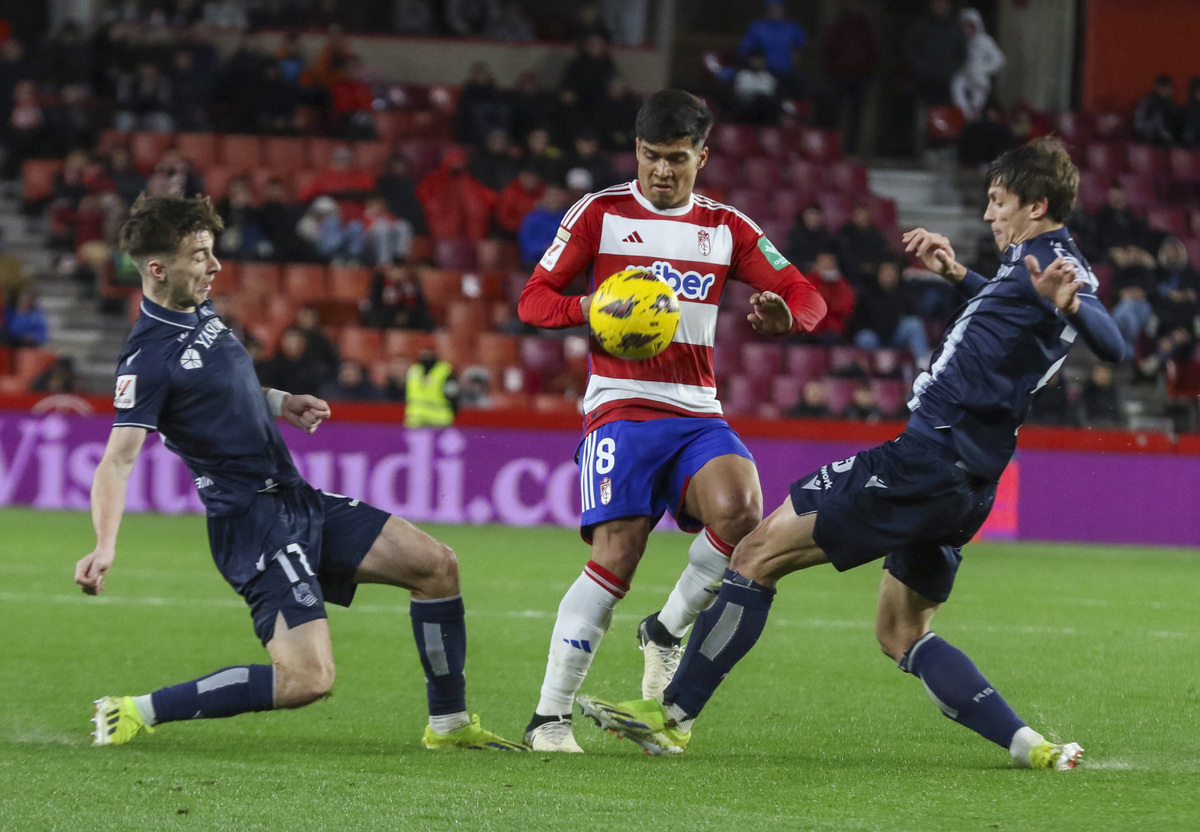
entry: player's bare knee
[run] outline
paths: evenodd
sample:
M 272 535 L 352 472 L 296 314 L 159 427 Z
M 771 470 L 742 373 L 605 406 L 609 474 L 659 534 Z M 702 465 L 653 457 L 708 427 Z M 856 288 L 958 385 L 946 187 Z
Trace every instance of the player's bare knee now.
M 415 576 L 413 590 L 416 595 L 427 598 L 447 597 L 459 593 L 459 569 L 456 555 L 452 548 L 437 541 L 422 557 L 422 570 Z
M 723 493 L 716 501 L 714 515 L 707 523 L 721 539 L 735 545 L 741 541 L 757 527 L 762 519 L 762 504 L 761 497 L 756 491 L 748 490 Z
M 906 627 L 894 627 L 877 625 L 876 630 L 877 641 L 883 654 L 894 661 L 899 662 L 914 644 L 920 639 L 924 632 L 918 632 Z
M 738 542 L 730 559 L 730 568 L 742 575 L 753 580 L 758 580 L 765 576 L 766 566 L 771 554 L 766 534 L 760 531 L 749 533 Z
M 276 662 L 276 706 L 283 708 L 297 708 L 314 702 L 326 696 L 331 692 L 335 679 L 335 669 L 332 660 L 313 659 L 299 662 Z

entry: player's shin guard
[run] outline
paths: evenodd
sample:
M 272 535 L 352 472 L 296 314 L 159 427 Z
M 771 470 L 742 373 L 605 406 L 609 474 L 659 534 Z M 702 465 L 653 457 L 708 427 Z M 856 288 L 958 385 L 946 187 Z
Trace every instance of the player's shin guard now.
M 411 600 L 410 610 L 415 640 L 426 679 L 430 716 L 455 714 L 466 711 L 465 681 L 464 672 L 466 648 L 465 612 L 461 594 L 449 598 L 429 600 Z
M 1004 748 L 1009 748 L 1014 736 L 1025 724 L 962 651 L 930 632 L 912 646 L 899 663 L 900 669 L 921 678 L 930 697 L 947 717 L 967 727 Z
M 731 570 L 727 570 L 719 595 L 711 607 L 700 614 L 677 673 L 663 695 L 669 713 L 681 712 L 691 717 L 698 715 L 720 684 L 737 662 L 749 652 L 763 631 L 776 590 L 750 580 Z
M 150 694 L 154 724 L 183 720 L 227 717 L 248 712 L 271 710 L 274 706 L 275 671 L 271 665 L 250 665 L 226 668 L 207 676 L 181 684 L 162 688 Z
M 672 636 L 682 638 L 695 621 L 698 615 L 713 603 L 720 589 L 722 580 L 734 547 L 722 540 L 707 527 L 694 538 L 688 553 L 689 562 L 658 615 L 658 620 Z
M 629 587 L 609 571 L 590 560 L 583 573 L 569 589 L 562 599 L 553 631 L 547 667 L 536 712 L 540 716 L 570 715 L 576 694 L 582 685 L 601 641 L 610 626 L 614 606 L 626 593 Z

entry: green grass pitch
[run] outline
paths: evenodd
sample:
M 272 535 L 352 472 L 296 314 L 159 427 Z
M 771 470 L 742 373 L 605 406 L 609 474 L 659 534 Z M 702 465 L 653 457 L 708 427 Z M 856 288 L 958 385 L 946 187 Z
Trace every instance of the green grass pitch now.
M 785 579 L 763 641 L 729 678 L 696 726 L 690 751 L 678 758 L 653 758 L 578 719 L 576 732 L 586 756 L 425 751 L 418 742 L 425 722 L 424 688 L 402 591 L 362 587 L 355 608 L 330 610 L 338 677 L 333 697 L 301 710 L 164 726 L 124 747 L 92 748 L 88 732 L 92 698 L 109 693 L 142 693 L 232 664 L 265 661 L 245 609 L 210 563 L 202 518 L 128 516 L 105 597 L 85 599 L 72 584 L 73 562 L 93 546 L 87 515 L 9 509 L 0 514 L 0 830 L 571 830 L 949 830 L 1200 830 L 1200 622 L 1196 610 L 1200 555 L 1194 551 L 1089 546 L 981 545 L 970 547 L 953 597 L 936 621 L 938 632 L 967 651 L 1025 719 L 1048 735 L 1080 742 L 1088 750 L 1080 770 L 1059 775 L 1012 768 L 1007 753 L 940 716 L 919 685 L 878 653 L 871 630 L 878 571 L 868 567 L 840 576 L 827 567 Z M 459 554 L 469 626 L 468 696 L 488 727 L 517 740 L 535 704 L 556 605 L 586 559 L 586 548 L 570 530 L 433 527 Z M 632 698 L 639 686 L 641 657 L 633 639 L 637 620 L 660 605 L 681 568 L 688 537 L 657 534 L 583 689 L 607 698 Z

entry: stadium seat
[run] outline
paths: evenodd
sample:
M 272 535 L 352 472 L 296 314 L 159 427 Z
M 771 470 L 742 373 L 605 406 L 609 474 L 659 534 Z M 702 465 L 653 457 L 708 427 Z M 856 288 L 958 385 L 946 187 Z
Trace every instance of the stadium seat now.
M 853 196 L 865 195 L 870 192 L 867 168 L 855 162 L 843 161 L 831 163 L 826 169 L 826 179 L 829 185 L 842 193 Z
M 341 300 L 366 301 L 369 297 L 372 274 L 370 268 L 357 266 L 334 265 L 329 267 L 328 280 L 330 298 Z
M 339 354 L 342 359 L 350 359 L 360 361 L 365 365 L 370 366 L 379 359 L 383 351 L 383 333 L 378 329 L 354 326 L 346 326 L 342 330 L 338 339 Z
M 749 377 L 774 377 L 780 374 L 780 369 L 783 362 L 781 345 L 773 341 L 754 340 L 741 344 L 741 373 Z
M 830 372 L 837 373 L 842 372 L 849 368 L 858 367 L 866 372 L 870 371 L 872 365 L 870 351 L 847 345 L 836 345 L 828 347 L 828 365 Z
M 567 364 L 564 351 L 564 344 L 561 339 L 547 338 L 536 336 L 525 336 L 520 339 L 520 362 L 523 367 L 533 370 L 542 375 L 552 375 L 563 371 Z
M 338 147 L 345 146 L 347 142 L 337 139 L 318 137 L 313 137 L 306 140 L 307 150 L 308 167 L 315 171 L 321 171 L 330 168 L 332 164 L 333 153 Z
M 213 289 L 220 292 L 236 292 L 240 290 L 241 272 L 242 261 L 222 259 L 220 269 Z
M 1200 395 L 1200 365 L 1194 361 L 1169 361 L 1166 365 L 1166 383 L 1168 396 L 1177 399 L 1193 399 Z
M 769 126 L 758 129 L 758 145 L 762 152 L 768 155 L 782 160 L 801 152 L 801 128 L 786 126 L 773 127 Z
M 1165 175 L 1167 171 L 1167 152 L 1165 148 L 1142 144 L 1130 144 L 1127 150 L 1127 162 L 1128 170 L 1132 172 L 1157 177 Z
M 898 227 L 898 209 L 895 201 L 869 193 L 862 195 L 862 200 L 867 206 L 870 212 L 872 222 L 883 229 Z
M 52 195 L 56 176 L 64 165 L 62 160 L 56 159 L 27 159 L 23 161 L 21 171 L 22 199 L 27 203 L 35 204 L 48 200 Z
M 769 217 L 760 221 L 755 220 L 769 240 L 771 240 L 781 252 L 785 247 L 793 221 L 785 219 Z
M 354 163 L 360 169 L 374 176 L 380 175 L 384 170 L 387 159 L 391 152 L 391 145 L 383 141 L 360 141 L 353 144 L 354 158 Z
M 306 141 L 301 138 L 272 136 L 264 139 L 262 148 L 263 162 L 265 169 L 280 177 L 289 176 L 292 172 L 310 167 L 308 158 L 307 145 Z
M 1110 178 L 1125 169 L 1126 163 L 1127 146 L 1123 142 L 1093 141 L 1087 144 L 1085 150 L 1085 159 L 1087 168 Z
M 1079 111 L 1065 111 L 1057 114 L 1054 118 L 1054 131 L 1069 145 L 1082 146 L 1091 138 L 1094 128 L 1094 117 L 1090 113 Z
M 937 145 L 943 145 L 955 142 L 958 138 L 966 121 L 964 114 L 958 107 L 952 105 L 930 106 L 927 111 L 926 124 L 926 142 Z
M 870 382 L 877 406 L 883 415 L 888 418 L 894 418 L 905 415 L 908 386 L 902 379 L 886 378 L 872 378 Z
M 610 160 L 616 173 L 621 177 L 631 179 L 636 177 L 637 169 L 637 160 L 635 152 L 619 152 L 610 154 Z
M 412 169 L 412 177 L 415 181 L 419 181 L 438 167 L 443 153 L 449 144 L 425 139 L 415 139 L 400 143 L 400 150 L 409 161 Z
M 841 158 L 841 149 L 840 136 L 836 131 L 813 128 L 803 128 L 800 133 L 800 152 L 807 158 L 813 161 L 823 163 L 834 161 Z
M 243 262 L 240 267 L 239 293 L 251 297 L 266 297 L 280 293 L 282 270 L 280 264 L 268 263 Z
M 712 151 L 735 158 L 745 158 L 758 152 L 758 144 L 754 126 L 725 122 L 718 122 L 713 128 L 708 139 L 708 143 Z
M 495 332 L 480 332 L 476 338 L 474 362 L 489 367 L 500 367 L 518 365 L 521 361 L 521 336 Z
M 827 372 L 829 359 L 826 348 L 818 345 L 786 345 L 784 349 L 784 370 L 788 375 L 803 381 L 808 381 L 822 377 Z
M 314 170 L 308 169 L 306 170 L 298 170 L 291 173 L 290 182 L 288 189 L 290 193 L 294 195 L 303 192 L 315 179 L 318 173 Z
M 392 144 L 402 139 L 411 138 L 414 134 L 414 121 L 413 114 L 406 110 L 395 109 L 378 111 L 373 114 L 376 135 L 381 141 Z
M 1189 263 L 1200 265 L 1200 237 L 1191 237 L 1183 240 L 1188 256 Z
M 449 363 L 459 372 L 470 363 L 473 356 L 474 331 L 459 331 L 452 328 L 447 330 L 439 330 L 434 332 L 435 348 L 438 356 Z
M 1182 238 L 1188 236 L 1188 216 L 1184 209 L 1165 206 L 1154 206 L 1148 208 L 1146 212 L 1146 223 L 1152 229 L 1173 236 Z
M 1112 301 L 1111 290 L 1113 271 L 1112 264 L 1092 263 L 1090 266 L 1094 275 L 1097 279 L 1098 284 L 1097 295 L 1106 306 L 1112 306 Z
M 1080 177 L 1079 202 L 1084 211 L 1090 214 L 1095 213 L 1105 203 L 1109 187 L 1111 183 L 1111 177 L 1102 172 L 1088 169 L 1081 169 Z
M 756 221 L 771 216 L 766 192 L 760 188 L 748 187 L 742 188 L 730 189 L 726 195 L 727 203 Z
M 442 238 L 434 241 L 434 261 L 438 267 L 445 269 L 452 269 L 462 271 L 470 271 L 478 268 L 477 247 L 476 241 L 468 238 Z
M 490 313 L 486 303 L 476 300 L 454 300 L 448 306 L 446 312 L 446 327 L 452 332 L 472 337 L 476 334 L 490 328 Z
M 727 189 L 735 187 L 743 183 L 742 177 L 739 169 L 739 159 L 735 157 L 718 155 L 714 154 L 710 156 L 704 168 L 699 175 L 697 183 L 705 187 Z
M 504 240 L 488 238 L 476 242 L 476 258 L 478 267 L 484 271 L 505 272 L 516 270 L 520 265 L 520 254 L 518 246 L 514 243 Z
M 780 376 L 773 379 L 771 383 L 771 403 L 782 413 L 797 404 L 800 400 L 805 386 L 809 380 L 793 376 Z
M 280 330 L 294 323 L 297 304 L 295 300 L 283 294 L 274 294 L 262 299 L 265 322 Z
M 258 136 L 233 134 L 222 134 L 217 137 L 218 159 L 222 165 L 231 167 L 239 171 L 251 171 L 263 163 L 261 151 L 262 139 Z
M 745 158 L 743 165 L 743 178 L 742 185 L 768 192 L 779 186 L 783 179 L 783 165 L 777 158 L 766 156 Z
M 360 322 L 361 316 L 358 301 L 344 299 L 324 298 L 308 303 L 317 310 L 319 319 L 324 327 L 338 331 L 348 326 L 357 326 Z
M 461 288 L 462 278 L 462 272 L 442 269 L 425 268 L 420 271 L 420 281 L 429 306 L 436 319 L 440 320 L 444 318 L 446 308 L 451 302 L 462 298 Z
M 398 356 L 415 361 L 422 349 L 436 349 L 436 340 L 432 333 L 414 330 L 388 329 L 383 332 L 383 350 L 385 357 L 393 357 Z
M 322 264 L 290 263 L 283 268 L 283 292 L 297 303 L 301 304 L 323 299 L 329 296 L 327 281 L 327 268 Z
M 56 361 L 58 356 L 54 350 L 32 347 L 21 347 L 13 350 L 12 359 L 12 376 L 19 380 L 21 390 L 28 387 L 29 383 L 48 368 Z
M 773 189 L 771 200 L 771 215 L 779 219 L 794 220 L 797 214 L 807 205 L 811 198 L 809 194 L 800 189 L 792 187 Z
M 1111 141 L 1125 139 L 1128 135 L 1128 117 L 1123 113 L 1109 112 L 1096 113 L 1093 124 L 1093 134 L 1095 139 L 1103 141 Z
M 793 159 L 787 163 L 787 180 L 791 188 L 810 196 L 824 189 L 825 185 L 825 176 L 821 166 L 811 161 L 802 159 Z
M 161 158 L 164 151 L 172 145 L 174 139 L 172 134 L 159 132 L 139 131 L 130 134 L 130 148 L 135 166 L 144 174 L 148 175 L 154 168 Z
M 878 348 L 871 351 L 872 372 L 875 376 L 898 378 L 911 380 L 913 363 L 912 357 L 907 350 L 895 348 Z
M 191 162 L 194 168 L 200 171 L 204 171 L 217 163 L 217 144 L 216 135 L 212 133 L 179 133 L 175 139 L 175 147 L 183 158 Z
M 1200 150 L 1174 147 L 1169 149 L 1167 156 L 1170 173 L 1173 178 L 1194 181 L 1200 180 Z
M 229 180 L 235 176 L 244 173 L 229 166 L 219 165 L 213 165 L 203 172 L 204 193 L 216 201 L 224 197 L 227 193 Z
M 731 343 L 723 339 L 718 335 L 713 352 L 713 362 L 714 372 L 719 385 L 727 379 L 741 370 L 741 357 L 740 348 L 741 344 Z
M 1159 204 L 1160 200 L 1156 192 L 1154 177 L 1138 173 L 1118 173 L 1116 178 L 1125 193 L 1129 207 L 1136 212 L 1143 212 Z
M 827 406 L 830 413 L 835 416 L 841 416 L 845 414 L 851 404 L 854 392 L 859 383 L 859 379 L 830 377 L 824 380 Z
M 1200 209 L 1194 208 L 1189 210 L 1188 211 L 1189 223 L 1188 221 L 1189 233 L 1187 236 L 1200 236 Z
M 97 151 L 106 153 L 117 147 L 128 147 L 130 143 L 130 131 L 119 130 L 110 128 L 101 130 L 96 148 Z
M 531 395 L 521 391 L 510 391 L 502 389 L 489 393 L 493 410 L 523 410 L 531 408 Z
M 853 199 L 848 195 L 834 191 L 824 191 L 817 195 L 817 199 L 825 213 L 827 227 L 833 230 L 837 230 L 851 219 L 853 211 Z

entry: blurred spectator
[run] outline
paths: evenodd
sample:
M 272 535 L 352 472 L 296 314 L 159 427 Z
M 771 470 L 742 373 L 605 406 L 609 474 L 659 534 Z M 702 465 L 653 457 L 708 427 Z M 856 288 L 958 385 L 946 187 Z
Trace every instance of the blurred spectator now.
M 299 236 L 297 229 L 305 212 L 302 206 L 295 203 L 290 199 L 285 185 L 279 178 L 271 178 L 266 184 L 258 214 L 259 224 L 269 243 L 269 259 L 286 262 L 293 261 L 309 261 L 317 258 L 315 248 Z
M 423 179 L 417 188 L 417 195 L 424 208 L 430 233 L 436 237 L 469 237 L 476 240 L 485 238 L 490 229 L 497 194 L 473 177 L 466 168 L 467 157 L 461 150 L 453 149 L 445 152 L 440 167 Z
M 340 363 L 336 378 L 321 387 L 320 397 L 329 401 L 383 401 L 383 391 L 371 383 L 365 368 L 360 361 L 347 359 Z
M 983 109 L 982 117 L 964 125 L 957 140 L 959 164 L 966 166 L 985 166 L 1001 154 L 1018 145 L 1019 141 L 1011 128 L 1004 123 L 1003 115 L 999 108 L 989 104 Z
M 838 106 L 838 125 L 841 129 L 844 149 L 847 155 L 857 155 L 861 129 L 861 116 L 871 80 L 878 68 L 880 57 L 880 43 L 875 24 L 865 11 L 861 0 L 855 0 L 844 5 L 838 17 L 822 37 L 822 50 L 824 66 Z
M 395 0 L 393 10 L 393 26 L 395 33 L 403 35 L 430 35 L 434 33 L 434 14 L 431 0 Z
M 464 37 L 482 37 L 500 16 L 500 10 L 497 0 L 443 0 L 443 5 L 446 24 L 451 33 Z
M 406 376 L 405 399 L 406 405 L 405 426 L 409 428 L 430 427 L 442 427 L 452 424 L 457 407 L 458 383 L 452 366 L 441 358 L 432 350 L 424 349 L 419 352 L 418 361 L 409 367 Z
M 16 83 L 14 87 L 11 110 L 2 136 L 3 142 L 8 151 L 5 161 L 6 170 L 1 172 L 7 178 L 12 178 L 20 171 L 21 163 L 35 154 L 46 134 L 46 121 L 44 112 L 39 102 L 34 81 L 24 80 Z
M 383 196 L 373 196 L 367 199 L 362 216 L 363 238 L 361 254 L 357 259 L 368 265 L 376 266 L 404 259 L 408 256 L 414 236 L 413 226 L 407 220 L 393 216 L 388 210 Z
M 1079 398 L 1080 416 L 1080 423 L 1087 426 L 1119 428 L 1124 427 L 1124 418 L 1120 393 L 1115 385 L 1112 366 L 1102 363 L 1096 363 L 1093 367 L 1089 378 L 1082 390 Z
M 336 372 L 340 362 L 340 354 L 322 328 L 319 310 L 310 304 L 297 307 L 295 321 L 293 325 L 306 339 L 306 354 L 324 382 L 331 379 Z
M 76 372 L 73 359 L 68 356 L 59 356 L 51 365 L 31 382 L 30 389 L 35 392 L 44 392 L 54 394 L 87 392 L 82 380 Z
M 376 136 L 374 121 L 374 94 L 367 80 L 362 59 L 356 55 L 351 55 L 347 61 L 344 70 L 336 75 L 330 84 L 330 92 L 335 131 L 341 136 L 350 140 L 374 140 Z
M 246 29 L 249 23 L 245 9 L 246 4 L 240 0 L 208 0 L 203 7 L 203 18 L 205 23 L 219 28 L 238 29 Z
M 589 174 L 590 186 L 584 190 L 599 191 L 619 183 L 620 179 L 606 155 L 601 152 L 599 136 L 593 129 L 586 128 L 575 136 L 573 153 L 565 158 L 562 165 L 566 170 L 567 175 L 576 170 L 584 170 Z
M 758 50 L 763 53 L 767 69 L 779 80 L 781 97 L 807 97 L 803 82 L 796 68 L 796 56 L 803 48 L 807 41 L 805 30 L 787 17 L 782 0 L 764 0 L 764 16 L 751 23 L 744 35 L 738 51 L 739 56 L 745 61 Z
M 1192 148 L 1200 148 L 1200 76 L 1193 76 L 1189 82 L 1187 102 L 1182 109 L 1180 120 L 1180 141 L 1182 145 Z
M 389 156 L 383 173 L 376 181 L 376 190 L 384 199 L 388 209 L 393 215 L 410 223 L 415 234 L 424 234 L 428 231 L 424 211 L 416 194 L 416 184 L 410 176 L 408 159 L 401 153 L 396 151 Z
M 497 227 L 511 239 L 515 239 L 526 217 L 534 208 L 542 197 L 546 189 L 546 184 L 538 175 L 536 171 L 530 168 L 524 168 L 499 194 L 496 206 L 496 215 Z
M 10 309 L 6 310 L 3 316 L 4 326 L 4 342 L 7 347 L 41 347 L 48 339 L 48 326 L 46 316 L 39 303 L 37 291 L 31 286 L 25 286 L 16 292 Z
M 346 200 L 362 200 L 376 191 L 376 183 L 374 177 L 354 166 L 354 152 L 348 145 L 341 145 L 332 152 L 331 167 L 321 171 L 313 179 L 297 196 L 300 201 L 307 202 L 318 196 L 324 195 Z
M 541 199 L 535 208 L 527 214 L 520 226 L 518 233 L 522 264 L 526 266 L 531 266 L 539 261 L 553 239 L 569 205 L 567 192 L 556 185 L 551 184 L 546 187 Z
M 77 21 L 68 20 L 48 39 L 43 47 L 41 61 L 43 79 L 60 88 L 72 85 L 88 86 L 91 82 L 94 69 L 94 59 L 93 48 L 86 33 Z
M 221 92 L 217 97 L 214 115 L 218 122 L 217 127 L 225 131 L 245 133 L 253 132 L 259 125 L 260 86 L 271 58 L 262 52 L 258 37 L 248 30 L 241 35 L 234 50 L 218 70 L 213 89 Z
M 435 328 L 435 322 L 429 309 L 416 266 L 410 263 L 398 263 L 381 266 L 372 275 L 366 325 L 381 329 L 392 328 L 431 331 Z
M 1029 422 L 1054 426 L 1073 426 L 1076 422 L 1076 414 L 1072 404 L 1070 392 L 1060 371 L 1054 375 L 1045 386 L 1038 390 L 1030 409 Z
M 765 54 L 761 49 L 757 49 L 746 58 L 746 65 L 737 71 L 733 80 L 732 90 L 734 110 L 733 120 L 741 123 L 757 125 L 772 125 L 778 122 L 781 112 L 781 102 L 778 92 L 779 82 L 775 75 L 768 70 Z
M 540 78 L 536 72 L 526 71 L 519 76 L 516 88 L 510 97 L 512 134 L 518 143 L 523 143 L 531 131 L 550 123 L 555 109 L 555 94 L 542 86 Z
M 489 22 L 486 32 L 487 37 L 494 40 L 511 41 L 530 41 L 535 40 L 535 32 L 532 22 L 526 14 L 520 0 L 505 0 L 500 6 L 498 15 Z
M 278 350 L 272 358 L 260 364 L 257 369 L 260 382 L 263 386 L 284 390 L 296 394 L 309 394 L 316 395 L 324 381 L 321 369 L 309 353 L 307 340 L 303 331 L 293 326 L 286 329 L 282 335 Z
M 300 105 L 302 96 L 299 84 L 284 77 L 284 62 L 273 62 L 266 65 L 258 85 L 257 124 L 256 131 L 272 135 L 286 135 L 294 132 L 296 109 Z
M 611 42 L 612 34 L 605 23 L 599 0 L 583 0 L 576 4 L 567 39 L 581 41 L 588 36 L 596 34 Z
M 535 128 L 527 137 L 525 145 L 525 154 L 522 165 L 535 171 L 546 182 L 560 182 L 564 173 L 563 160 L 563 155 L 560 149 L 553 144 L 550 132 L 544 128 Z
M 626 79 L 621 76 L 614 76 L 608 83 L 604 96 L 594 109 L 593 125 L 600 138 L 602 149 L 612 152 L 633 152 L 634 146 L 636 116 L 642 103 L 637 95 L 632 92 Z
M 1155 288 L 1153 306 L 1158 335 L 1185 331 L 1188 335 L 1188 344 L 1194 343 L 1200 322 L 1200 274 L 1189 264 L 1187 249 L 1179 239 L 1167 236 L 1159 249 L 1158 258 L 1157 284 Z
M 125 74 L 118 78 L 114 122 L 115 129 L 129 131 L 140 130 L 160 132 L 173 132 L 175 123 L 170 113 L 175 107 L 170 80 L 161 73 L 157 65 L 149 61 L 138 64 L 135 73 Z
M 918 315 L 916 299 L 901 279 L 901 264 L 897 259 L 887 258 L 879 264 L 874 285 L 860 292 L 849 327 L 856 346 L 866 349 L 876 349 L 880 347 L 904 348 L 910 352 L 919 368 L 929 367 L 930 351 L 923 321 Z
M 929 107 L 949 105 L 951 101 L 950 87 L 952 78 L 964 65 L 967 55 L 967 44 L 965 32 L 954 16 L 950 0 L 930 0 L 928 14 L 915 21 L 905 36 L 904 53 L 916 76 L 918 104 L 915 124 L 918 150 L 923 150 L 925 125 Z
M 966 38 L 966 60 L 960 70 L 954 74 L 951 80 L 952 101 L 961 110 L 968 121 L 974 121 L 980 117 L 990 95 L 993 76 L 1001 70 L 1005 63 L 1005 56 L 991 36 L 987 34 L 981 13 L 973 8 L 963 8 L 959 13 L 959 20 Z
M 493 403 L 490 397 L 491 375 L 487 368 L 480 366 L 473 366 L 467 368 L 463 373 L 459 384 L 458 407 L 465 408 L 488 409 L 492 407 Z
M 1174 143 L 1179 115 L 1179 110 L 1174 99 L 1174 83 L 1171 75 L 1161 74 L 1156 77 L 1152 90 L 1140 100 L 1135 111 L 1133 121 L 1134 131 L 1140 141 L 1152 144 L 1169 145 Z
M 610 43 L 603 34 L 592 33 L 583 37 L 577 46 L 576 52 L 566 66 L 560 89 L 565 102 L 580 109 L 584 113 L 590 113 L 604 99 L 609 82 L 617 73 L 616 65 L 610 53 Z
M 190 161 L 184 158 L 176 148 L 168 148 L 163 153 L 147 181 L 146 190 L 153 195 L 172 195 L 190 198 L 199 195 L 203 192 L 203 184 Z
M 217 202 L 217 209 L 226 226 L 220 233 L 217 243 L 217 251 L 221 256 L 233 259 L 255 259 L 270 255 L 269 242 L 260 225 L 259 213 L 254 201 L 249 179 L 246 175 L 229 179 L 227 195 Z
M 311 80 L 316 86 L 327 89 L 331 86 L 337 77 L 346 71 L 354 55 L 352 48 L 339 26 L 334 25 L 329 30 L 326 40 L 311 67 Z
M 1149 253 L 1137 246 L 1112 247 L 1108 253 L 1115 268 L 1113 273 L 1112 290 L 1117 300 L 1112 310 L 1112 316 L 1131 351 L 1136 348 L 1143 333 L 1147 333 L 1153 314 L 1153 302 L 1156 280 L 1154 272 L 1155 260 Z
M 818 341 L 835 343 L 844 341 L 847 333 L 847 327 L 855 307 L 855 297 L 853 289 L 838 268 L 836 254 L 832 249 L 826 249 L 818 252 L 811 271 L 804 271 L 827 304 L 827 316 L 810 332 Z
M 321 196 L 313 201 L 298 223 L 296 230 L 299 237 L 312 245 L 319 257 L 326 261 L 350 262 L 357 261 L 362 252 L 363 234 L 363 224 L 361 220 L 343 220 L 340 208 L 336 200 L 328 196 Z
M 785 411 L 786 416 L 797 418 L 825 418 L 829 416 L 829 410 L 827 402 L 825 384 L 822 380 L 814 379 L 805 383 L 799 400 Z
M 455 136 L 458 142 L 474 145 L 482 145 L 493 130 L 510 131 L 513 122 L 512 110 L 505 96 L 499 89 L 489 66 L 482 61 L 471 64 L 459 98 L 455 130 Z
M 602 11 L 604 24 L 610 33 L 613 43 L 623 46 L 640 46 L 646 43 L 646 32 L 648 5 L 647 0 L 603 0 Z
M 387 361 L 385 379 L 382 389 L 384 399 L 393 402 L 403 402 L 405 398 L 407 379 L 407 372 L 411 362 L 402 356 L 393 356 Z
M 1094 218 L 1097 237 L 1108 250 L 1134 246 L 1144 248 L 1148 246 L 1149 230 L 1144 220 L 1129 208 L 1124 190 L 1114 182 L 1108 191 L 1105 204 L 1097 211 Z
M 284 33 L 275 54 L 281 80 L 298 87 L 302 82 L 307 64 L 307 60 L 298 32 L 294 30 Z
M 838 231 L 835 240 L 837 246 L 839 266 L 855 288 L 871 283 L 879 265 L 890 251 L 887 235 L 873 222 L 870 209 L 861 202 L 855 204 L 851 217 Z
M 874 389 L 869 380 L 863 379 L 857 383 L 852 394 L 851 399 L 844 416 L 849 419 L 869 421 L 878 421 L 883 415 L 878 405 Z
M 85 86 L 72 84 L 62 88 L 58 105 L 49 109 L 45 114 L 47 129 L 47 141 L 42 144 L 38 155 L 62 156 L 74 149 L 89 149 L 95 146 L 99 133 L 99 124 Z
M 169 112 L 176 130 L 184 132 L 203 132 L 211 129 L 208 119 L 206 109 L 209 103 L 212 78 L 195 68 L 192 51 L 181 48 L 174 52 L 169 82 L 171 93 Z
M 804 273 L 812 267 L 818 252 L 825 250 L 836 250 L 837 246 L 834 235 L 825 224 L 825 214 L 819 203 L 814 200 L 798 214 L 789 233 L 787 245 L 786 258 Z
M 500 191 L 515 179 L 520 169 L 518 161 L 519 149 L 514 148 L 507 132 L 500 129 L 494 129 L 488 133 L 485 145 L 474 152 L 471 156 L 468 169 L 482 184 L 493 190 Z

